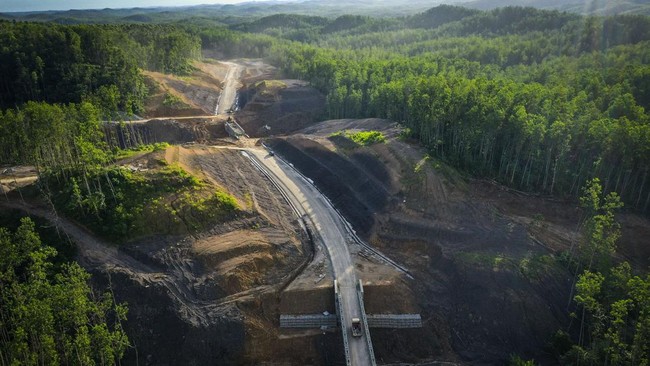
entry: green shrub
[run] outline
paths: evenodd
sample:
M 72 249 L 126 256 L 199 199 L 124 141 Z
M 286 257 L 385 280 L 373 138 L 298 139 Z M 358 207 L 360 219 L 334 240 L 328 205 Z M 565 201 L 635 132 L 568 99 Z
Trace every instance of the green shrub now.
M 346 136 L 356 143 L 360 145 L 365 146 L 371 145 L 377 143 L 386 143 L 386 138 L 382 133 L 378 131 L 370 130 L 372 131 L 361 131 L 354 133 L 347 133 Z
M 174 95 L 169 93 L 166 93 L 164 99 L 162 103 L 164 106 L 172 108 L 179 109 L 187 108 L 188 106 L 184 103 L 182 99 L 177 96 Z

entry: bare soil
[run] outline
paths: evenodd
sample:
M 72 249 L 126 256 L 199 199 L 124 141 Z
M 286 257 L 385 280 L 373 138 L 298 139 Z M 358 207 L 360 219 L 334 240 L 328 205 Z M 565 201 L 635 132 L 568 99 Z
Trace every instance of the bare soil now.
M 238 364 L 257 363 L 260 357 L 268 359 L 269 350 L 252 347 L 251 339 L 265 338 L 277 323 L 279 315 L 279 290 L 295 276 L 295 272 L 308 258 L 309 243 L 287 204 L 263 176 L 236 150 L 211 148 L 199 145 L 186 147 L 172 146 L 162 158 L 172 163 L 177 163 L 207 182 L 227 190 L 237 198 L 243 210 L 237 217 L 196 236 L 154 236 L 114 246 L 102 241 L 77 224 L 59 216 L 45 206 L 25 204 L 15 193 L 0 199 L 2 207 L 15 209 L 47 219 L 79 245 L 79 262 L 94 273 L 98 288 L 112 287 L 118 301 L 128 301 L 130 310 L 127 331 L 137 349 L 127 354 L 125 362 L 149 365 L 166 364 Z M 126 159 L 118 163 L 144 169 L 154 168 L 160 158 L 149 154 Z M 287 347 L 301 340 L 286 340 Z M 314 358 L 313 354 L 306 354 L 306 358 Z
M 568 304 L 572 275 L 556 260 L 559 252 L 569 249 L 579 240 L 578 225 L 581 213 L 573 203 L 526 195 L 511 191 L 491 182 L 467 180 L 443 163 L 428 157 L 416 143 L 400 139 L 398 126 L 389 121 L 369 119 L 325 121 L 308 127 L 291 136 L 266 140 L 275 152 L 289 161 L 319 187 L 368 242 L 408 268 L 416 280 L 394 279 L 388 284 L 368 291 L 367 312 L 404 312 L 420 310 L 426 327 L 420 330 L 371 330 L 376 356 L 383 362 L 421 362 L 432 359 L 475 364 L 504 363 L 512 352 L 545 363 L 557 362 L 541 352 L 552 334 L 568 324 Z M 620 250 L 626 258 L 633 258 L 640 268 L 647 264 L 647 237 L 650 224 L 647 219 L 627 213 L 621 215 L 623 234 Z M 387 143 L 361 147 L 344 137 L 331 134 L 343 130 L 380 130 L 389 138 Z M 361 279 L 370 274 L 361 260 L 357 266 Z M 414 305 L 403 299 L 415 298 Z
M 224 127 L 225 117 L 220 117 L 202 118 L 198 117 L 189 119 L 174 119 L 170 118 L 149 120 L 141 123 L 113 124 L 105 124 L 104 128 L 107 139 L 110 146 L 116 146 L 122 148 L 129 148 L 138 146 L 142 144 L 151 144 L 161 142 L 166 142 L 172 144 L 195 143 L 203 143 L 222 144 L 232 142 L 231 140 L 227 139 L 228 135 Z
M 286 134 L 303 128 L 315 123 L 324 112 L 325 100 L 323 95 L 311 87 L 305 82 L 297 80 L 264 80 L 251 83 L 244 87 L 240 94 L 240 102 L 244 107 L 236 113 L 237 120 L 250 136 L 259 137 Z
M 195 62 L 194 66 L 198 69 L 189 76 L 184 77 L 143 70 L 149 90 L 149 96 L 145 103 L 146 117 L 207 115 L 213 113 L 221 90 L 220 86 L 223 79 L 216 79 L 212 73 L 206 72 L 212 65 L 199 62 Z M 182 102 L 171 105 L 165 101 L 167 95 L 171 95 Z
M 215 110 L 224 87 L 229 68 L 235 62 L 242 70 L 238 86 L 253 84 L 258 81 L 277 77 L 277 70 L 259 59 L 237 59 L 226 62 L 222 62 L 208 58 L 203 61 L 195 61 L 192 65 L 195 69 L 189 76 L 180 76 L 148 71 L 143 71 L 146 83 L 149 89 L 149 96 L 145 102 L 145 118 L 166 117 L 202 116 L 215 114 Z M 167 95 L 174 97 L 177 101 L 173 103 L 165 102 Z

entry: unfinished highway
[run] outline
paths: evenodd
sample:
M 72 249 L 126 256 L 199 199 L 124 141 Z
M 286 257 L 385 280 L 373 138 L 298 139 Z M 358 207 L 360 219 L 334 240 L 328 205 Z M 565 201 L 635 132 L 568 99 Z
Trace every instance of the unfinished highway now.
M 346 240 L 352 240 L 347 224 L 322 193 L 290 166 L 282 160 L 270 155 L 265 149 L 242 149 L 242 153 L 269 178 L 284 195 L 299 216 L 308 215 L 327 250 L 338 286 L 339 310 L 338 316 L 341 322 L 341 327 L 345 348 L 346 364 L 357 366 L 375 365 L 375 361 L 367 325 L 361 337 L 350 336 L 351 320 L 355 318 L 365 318 L 357 287 L 358 282 Z M 224 82 L 223 89 L 215 109 L 215 115 L 225 115 L 235 104 L 242 66 L 234 63 L 226 63 L 229 67 Z M 208 118 L 213 116 L 203 116 L 190 118 Z M 148 120 L 130 122 L 141 123 Z M 169 119 L 181 119 L 176 116 Z
M 301 214 L 308 215 L 314 225 L 327 249 L 331 261 L 335 279 L 337 280 L 341 301 L 340 307 L 342 312 L 338 317 L 343 320 L 342 329 L 345 338 L 349 331 L 352 318 L 360 318 L 362 310 L 357 293 L 357 279 L 346 241 L 348 233 L 343 219 L 324 196 L 317 189 L 298 173 L 283 161 L 270 155 L 266 151 L 257 149 L 248 149 L 243 152 L 256 164 L 259 164 L 266 174 L 280 186 L 295 209 Z M 350 363 L 355 366 L 372 365 L 375 359 L 368 341 L 369 334 L 365 331 L 362 337 L 348 337 Z

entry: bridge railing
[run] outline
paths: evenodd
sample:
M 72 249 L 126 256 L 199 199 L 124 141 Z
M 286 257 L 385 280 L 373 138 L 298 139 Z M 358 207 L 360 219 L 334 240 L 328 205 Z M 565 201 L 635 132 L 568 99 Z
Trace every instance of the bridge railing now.
M 368 321 L 365 310 L 364 299 L 363 301 L 364 293 L 363 287 L 361 279 L 359 280 L 358 285 L 358 289 L 357 293 L 361 312 L 361 319 L 364 327 L 365 337 L 370 357 L 371 365 L 376 366 L 376 362 L 368 325 Z
M 335 299 L 336 307 L 336 311 L 340 321 L 340 326 L 342 333 L 346 362 L 346 366 L 351 366 L 350 350 L 347 329 L 346 325 L 347 325 L 341 306 L 342 303 L 341 296 L 338 289 L 338 282 L 336 279 L 334 282 Z
M 337 325 L 337 318 L 335 314 L 326 314 L 328 315 L 320 314 L 294 315 L 288 315 L 282 314 L 280 317 L 280 327 L 283 328 L 335 328 Z
M 394 328 L 398 329 L 417 328 L 422 328 L 422 320 L 420 314 L 368 314 L 367 316 L 369 327 L 374 328 Z

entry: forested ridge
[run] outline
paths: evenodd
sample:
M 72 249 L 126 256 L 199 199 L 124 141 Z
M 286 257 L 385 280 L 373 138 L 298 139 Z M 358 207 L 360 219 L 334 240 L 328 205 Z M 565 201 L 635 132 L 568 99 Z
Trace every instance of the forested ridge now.
M 296 43 L 271 50 L 271 59 L 293 77 L 305 78 L 327 95 L 329 118 L 383 117 L 401 122 L 436 156 L 463 170 L 524 190 L 556 195 L 577 197 L 584 182 L 593 177 L 600 177 L 606 190 L 619 192 L 628 206 L 647 213 L 650 203 L 650 163 L 648 115 L 650 72 L 650 18 L 642 16 L 585 17 L 525 8 L 506 8 L 473 15 L 469 12 L 460 20 L 442 25 L 430 31 L 410 29 L 369 33 L 357 36 L 339 35 L 324 36 L 311 43 Z M 448 13 L 452 8 L 444 6 L 440 10 Z
M 157 25 L 125 26 L 115 25 L 90 25 L 62 26 L 57 24 L 0 22 L 0 108 L 14 107 L 29 101 L 43 101 L 51 103 L 77 103 L 85 99 L 96 99 L 99 105 L 103 104 L 107 113 L 120 110 L 132 113 L 140 113 L 146 92 L 139 68 L 172 73 L 186 73 L 189 67 L 187 60 L 200 57 L 200 39 L 174 26 Z
M 72 258 L 62 258 L 53 247 L 42 242 L 34 222 L 29 218 L 23 218 L 14 233 L 0 226 L 0 363 L 4 365 L 104 365 L 117 364 L 131 343 L 121 325 L 126 318 L 127 306 L 116 303 L 111 292 L 100 294 L 92 290 L 88 282 L 91 275 L 75 262 L 66 262 Z

